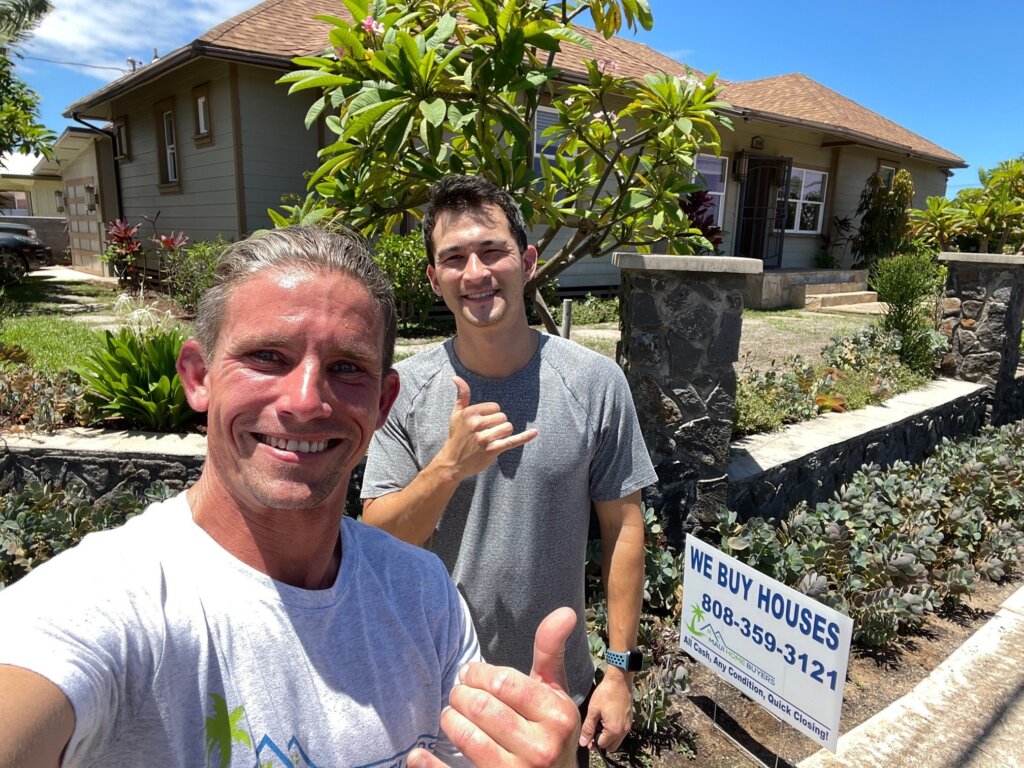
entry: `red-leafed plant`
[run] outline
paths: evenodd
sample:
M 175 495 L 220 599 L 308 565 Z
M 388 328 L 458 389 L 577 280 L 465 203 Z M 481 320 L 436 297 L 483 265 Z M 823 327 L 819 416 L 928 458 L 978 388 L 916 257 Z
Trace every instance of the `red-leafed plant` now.
M 101 259 L 106 263 L 111 264 L 114 269 L 119 288 L 125 288 L 134 285 L 140 272 L 140 260 L 144 255 L 144 249 L 137 236 L 140 225 L 130 226 L 125 219 L 117 219 L 107 224 L 106 238 L 108 244 L 106 249 L 101 255 Z

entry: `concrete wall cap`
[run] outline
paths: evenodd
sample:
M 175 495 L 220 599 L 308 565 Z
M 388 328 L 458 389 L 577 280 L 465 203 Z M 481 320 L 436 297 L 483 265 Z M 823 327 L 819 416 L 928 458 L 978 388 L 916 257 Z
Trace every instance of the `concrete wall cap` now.
M 967 253 L 949 252 L 944 252 L 939 255 L 939 261 L 955 263 L 987 264 L 997 266 L 1007 266 L 1024 267 L 1024 256 L 1020 255 Z
M 622 252 L 615 252 L 612 257 L 612 264 L 622 269 L 661 271 L 672 271 L 702 273 L 761 274 L 763 270 L 763 262 L 759 259 L 717 256 L 690 256 L 655 254 L 642 254 Z

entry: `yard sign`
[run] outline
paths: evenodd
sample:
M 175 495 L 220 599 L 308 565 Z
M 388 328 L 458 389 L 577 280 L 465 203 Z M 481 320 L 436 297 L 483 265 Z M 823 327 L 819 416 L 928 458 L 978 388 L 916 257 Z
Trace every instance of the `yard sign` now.
M 835 753 L 839 735 L 839 725 L 853 624 L 850 618 L 765 575 L 690 535 L 686 537 L 683 601 L 680 633 L 682 649 L 730 684 L 799 731 Z

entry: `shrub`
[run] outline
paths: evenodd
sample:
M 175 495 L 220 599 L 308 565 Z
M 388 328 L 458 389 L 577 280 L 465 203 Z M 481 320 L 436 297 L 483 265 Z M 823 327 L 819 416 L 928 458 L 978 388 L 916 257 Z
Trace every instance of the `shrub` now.
M 116 333 L 105 331 L 105 344 L 88 356 L 79 371 L 88 389 L 86 398 L 105 414 L 125 420 L 129 426 L 156 431 L 177 431 L 197 419 L 197 415 L 187 403 L 183 387 L 175 367 L 178 354 L 186 336 L 180 327 L 175 326 L 167 330 L 139 330 L 125 326 Z
M 425 273 L 427 258 L 421 232 L 406 235 L 386 235 L 381 237 L 375 247 L 375 257 L 378 264 L 391 281 L 394 289 L 399 321 L 404 324 L 420 323 L 437 301 Z
M 938 354 L 944 351 L 944 339 L 937 333 L 930 300 L 942 288 L 942 272 L 931 254 L 925 251 L 900 254 L 878 261 L 873 268 L 870 280 L 872 288 L 878 292 L 880 300 L 888 305 L 882 320 L 882 327 L 897 334 L 900 340 L 899 357 L 902 363 L 919 374 L 931 374 Z
M 582 300 L 574 300 L 572 308 L 572 321 L 574 326 L 587 325 L 594 325 L 602 323 L 618 322 L 620 317 L 618 299 L 601 299 L 591 294 L 587 294 Z M 562 307 L 561 302 L 556 301 L 555 306 L 551 306 L 552 316 L 557 324 L 562 324 Z
M 144 499 L 128 495 L 97 503 L 88 496 L 83 486 L 76 484 L 60 487 L 32 482 L 23 489 L 0 496 L 0 589 L 13 583 L 46 560 L 75 545 L 88 533 L 117 526 L 141 511 L 145 504 L 168 497 L 171 492 L 164 484 L 158 483 L 146 491 Z
M 21 428 L 37 431 L 86 424 L 92 421 L 94 413 L 91 404 L 84 399 L 84 389 L 78 375 L 69 371 L 53 373 L 39 370 L 26 363 L 0 367 L 0 425 L 6 429 Z
M 185 313 L 194 314 L 203 293 L 213 285 L 216 268 L 221 253 L 228 244 L 222 237 L 214 241 L 203 241 L 197 242 L 188 247 L 164 248 L 164 265 L 167 272 L 165 278 L 170 297 Z
M 863 645 L 888 645 L 897 640 L 900 633 L 921 623 L 927 614 L 940 606 L 958 603 L 974 590 L 979 578 L 998 580 L 1024 563 L 1024 492 L 1024 424 L 1019 422 L 1000 429 L 987 428 L 980 437 L 960 443 L 943 442 L 932 457 L 916 467 L 899 462 L 886 472 L 873 465 L 862 469 L 828 501 L 814 506 L 798 505 L 781 524 L 757 518 L 739 524 L 734 512 L 723 511 L 718 527 L 722 549 L 761 571 L 853 617 L 856 641 Z

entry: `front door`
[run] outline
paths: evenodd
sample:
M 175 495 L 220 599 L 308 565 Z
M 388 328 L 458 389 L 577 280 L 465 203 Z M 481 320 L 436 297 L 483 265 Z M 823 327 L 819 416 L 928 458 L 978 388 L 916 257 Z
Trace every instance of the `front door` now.
M 777 269 L 781 266 L 785 228 L 785 201 L 792 165 L 792 158 L 753 155 L 746 158 L 746 173 L 741 179 L 740 202 L 734 251 L 737 256 L 762 259 L 765 269 Z

